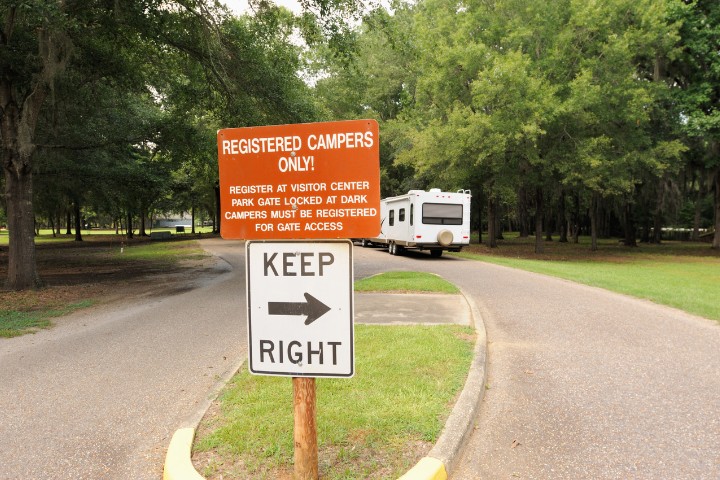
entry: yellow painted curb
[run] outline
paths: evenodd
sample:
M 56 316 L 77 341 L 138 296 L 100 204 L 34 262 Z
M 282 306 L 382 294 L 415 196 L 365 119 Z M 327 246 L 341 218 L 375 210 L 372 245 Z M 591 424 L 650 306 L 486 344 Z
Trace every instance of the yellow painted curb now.
M 191 461 L 191 450 L 195 432 L 193 428 L 183 428 L 176 431 L 170 442 L 166 456 L 163 475 L 163 480 L 204 480 L 204 477 L 197 473 Z
M 424 457 L 410 470 L 397 480 L 447 480 L 448 477 L 443 462 L 434 458 L 428 457 Z

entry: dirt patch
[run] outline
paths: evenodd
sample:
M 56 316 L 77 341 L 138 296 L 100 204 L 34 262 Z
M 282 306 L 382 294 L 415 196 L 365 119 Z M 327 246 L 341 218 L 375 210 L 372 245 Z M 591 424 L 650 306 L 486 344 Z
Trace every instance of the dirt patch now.
M 122 299 L 172 295 L 184 292 L 191 288 L 188 281 L 189 277 L 196 278 L 211 270 L 213 262 L 211 257 L 199 253 L 197 243 L 174 240 L 173 250 L 177 249 L 172 256 L 152 256 L 135 258 L 125 253 L 138 246 L 151 242 L 148 238 L 127 239 L 119 236 L 89 235 L 82 242 L 75 242 L 71 236 L 36 245 L 37 269 L 43 285 L 42 289 L 16 292 L 0 288 L 0 310 L 29 311 L 55 309 L 90 299 L 93 304 L 102 304 Z M 7 276 L 8 258 L 7 246 L 0 249 L 0 284 L 4 285 Z M 187 240 L 193 237 L 187 236 L 180 240 Z

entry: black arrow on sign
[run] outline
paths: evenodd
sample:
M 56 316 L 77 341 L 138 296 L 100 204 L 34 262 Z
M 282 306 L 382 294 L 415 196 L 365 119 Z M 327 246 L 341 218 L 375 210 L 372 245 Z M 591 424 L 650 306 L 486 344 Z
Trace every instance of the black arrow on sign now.
M 308 325 L 315 321 L 330 310 L 329 307 L 308 293 L 303 293 L 307 302 L 268 302 L 268 311 L 269 315 L 307 315 L 304 325 Z

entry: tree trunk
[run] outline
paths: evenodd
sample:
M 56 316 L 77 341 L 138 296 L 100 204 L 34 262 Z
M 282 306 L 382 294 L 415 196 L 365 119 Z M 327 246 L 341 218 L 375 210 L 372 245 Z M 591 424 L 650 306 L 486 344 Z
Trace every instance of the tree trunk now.
M 497 248 L 497 238 L 496 225 L 497 227 L 496 216 L 497 212 L 495 199 L 490 194 L 488 197 L 488 226 L 487 245 L 491 248 Z
M 700 231 L 702 216 L 702 201 L 704 194 L 704 182 L 700 181 L 696 195 L 694 206 L 693 227 L 692 235 L 691 240 L 697 243 L 700 239 Z
M 146 216 L 146 210 L 143 206 L 143 208 L 141 208 L 141 212 L 139 230 L 139 236 L 142 237 L 148 236 L 146 232 L 145 226 L 147 214 Z
M 195 212 L 195 207 L 193 203 L 191 210 L 191 233 L 194 234 L 196 233 L 195 228 L 195 217 L 196 213 Z
M 216 182 L 215 187 L 214 185 L 215 194 L 216 206 L 215 204 L 216 210 L 216 221 L 213 233 L 220 233 L 221 227 L 221 216 L 220 189 L 219 182 Z
M 134 238 L 133 226 L 132 221 L 132 213 L 128 211 L 127 216 L 127 238 L 130 239 Z
M 518 212 L 519 234 L 519 238 L 525 238 L 529 237 L 528 212 L 528 207 L 527 194 L 526 190 L 523 186 L 518 193 L 519 200 L 518 205 Z
M 576 192 L 574 195 L 574 206 L 573 215 L 572 235 L 574 244 L 579 244 L 580 220 L 580 202 L 579 193 Z
M 66 235 L 72 235 L 72 214 L 70 210 L 68 209 L 66 213 Z
M 693 230 L 692 237 L 689 239 L 695 242 L 700 242 L 700 223 L 702 220 L 702 198 L 699 192 L 695 201 L 695 211 L 693 217 Z
M 41 284 L 36 265 L 36 256 L 34 240 L 34 225 L 32 209 L 32 174 L 30 169 L 13 172 L 6 167 L 5 172 L 5 192 L 7 203 L 7 216 L 9 237 L 8 254 L 8 270 L 7 287 L 12 290 L 22 290 L 39 288 Z
M 632 204 L 630 201 L 626 201 L 624 211 L 624 231 L 625 236 L 624 242 L 625 246 L 632 247 L 637 247 L 636 236 L 636 230 L 634 221 Z
M 663 202 L 665 194 L 665 178 L 660 179 L 656 199 L 656 207 L 653 213 L 653 232 L 652 243 L 660 244 L 662 241 L 662 228 L 664 212 L 663 211 Z
M 598 205 L 599 201 L 597 192 L 593 192 L 592 197 L 590 212 L 591 226 L 591 251 L 598 251 L 598 246 L 597 241 L 598 235 L 597 222 L 598 218 Z
M 662 244 L 662 216 L 660 212 L 656 212 L 654 216 L 653 223 L 653 232 L 652 243 L 658 244 Z
M 494 202 L 495 206 L 495 234 L 497 240 L 504 240 L 502 224 L 502 219 L 504 215 L 502 211 L 502 206 L 498 204 L 497 200 Z
M 477 223 L 478 227 L 478 244 L 483 244 L 482 237 L 482 216 L 483 210 L 482 193 L 481 189 L 478 196 L 478 201 L 477 203 L 478 207 L 477 212 L 478 210 L 478 219 Z
M 541 188 L 537 188 L 536 193 L 535 205 L 536 209 L 535 216 L 535 253 L 540 254 L 544 253 L 544 244 L 542 236 L 543 218 L 543 193 Z
M 712 244 L 712 249 L 720 249 L 720 166 L 716 170 L 714 178 L 714 187 L 715 191 L 714 202 L 714 207 L 715 217 L 714 221 L 715 231 Z
M 83 241 L 81 231 L 82 226 L 81 223 L 81 213 L 78 199 L 73 202 L 74 213 L 75 233 L 75 241 Z
M 5 196 L 9 237 L 8 254 L 8 267 L 7 288 L 14 290 L 22 290 L 39 288 L 41 283 L 37 270 L 34 237 L 33 188 L 32 168 L 31 159 L 35 149 L 32 139 L 39 107 L 28 99 L 25 103 L 32 103 L 21 113 L 12 93 L 12 86 L 3 80 L 0 84 L 0 136 L 2 160 L 5 182 Z M 43 93 L 37 91 L 33 93 L 44 98 Z
M 566 216 L 565 192 L 561 190 L 559 199 L 558 208 L 558 221 L 560 233 L 559 243 L 568 243 L 568 224 Z

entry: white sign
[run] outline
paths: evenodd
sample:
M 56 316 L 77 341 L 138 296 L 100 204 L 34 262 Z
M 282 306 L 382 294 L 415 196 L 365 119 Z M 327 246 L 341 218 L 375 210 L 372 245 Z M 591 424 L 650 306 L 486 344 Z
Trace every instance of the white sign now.
M 354 375 L 353 274 L 352 243 L 348 240 L 333 240 L 309 242 L 286 240 L 270 241 L 247 241 L 246 246 L 249 370 L 253 374 L 301 377 L 350 377 Z

